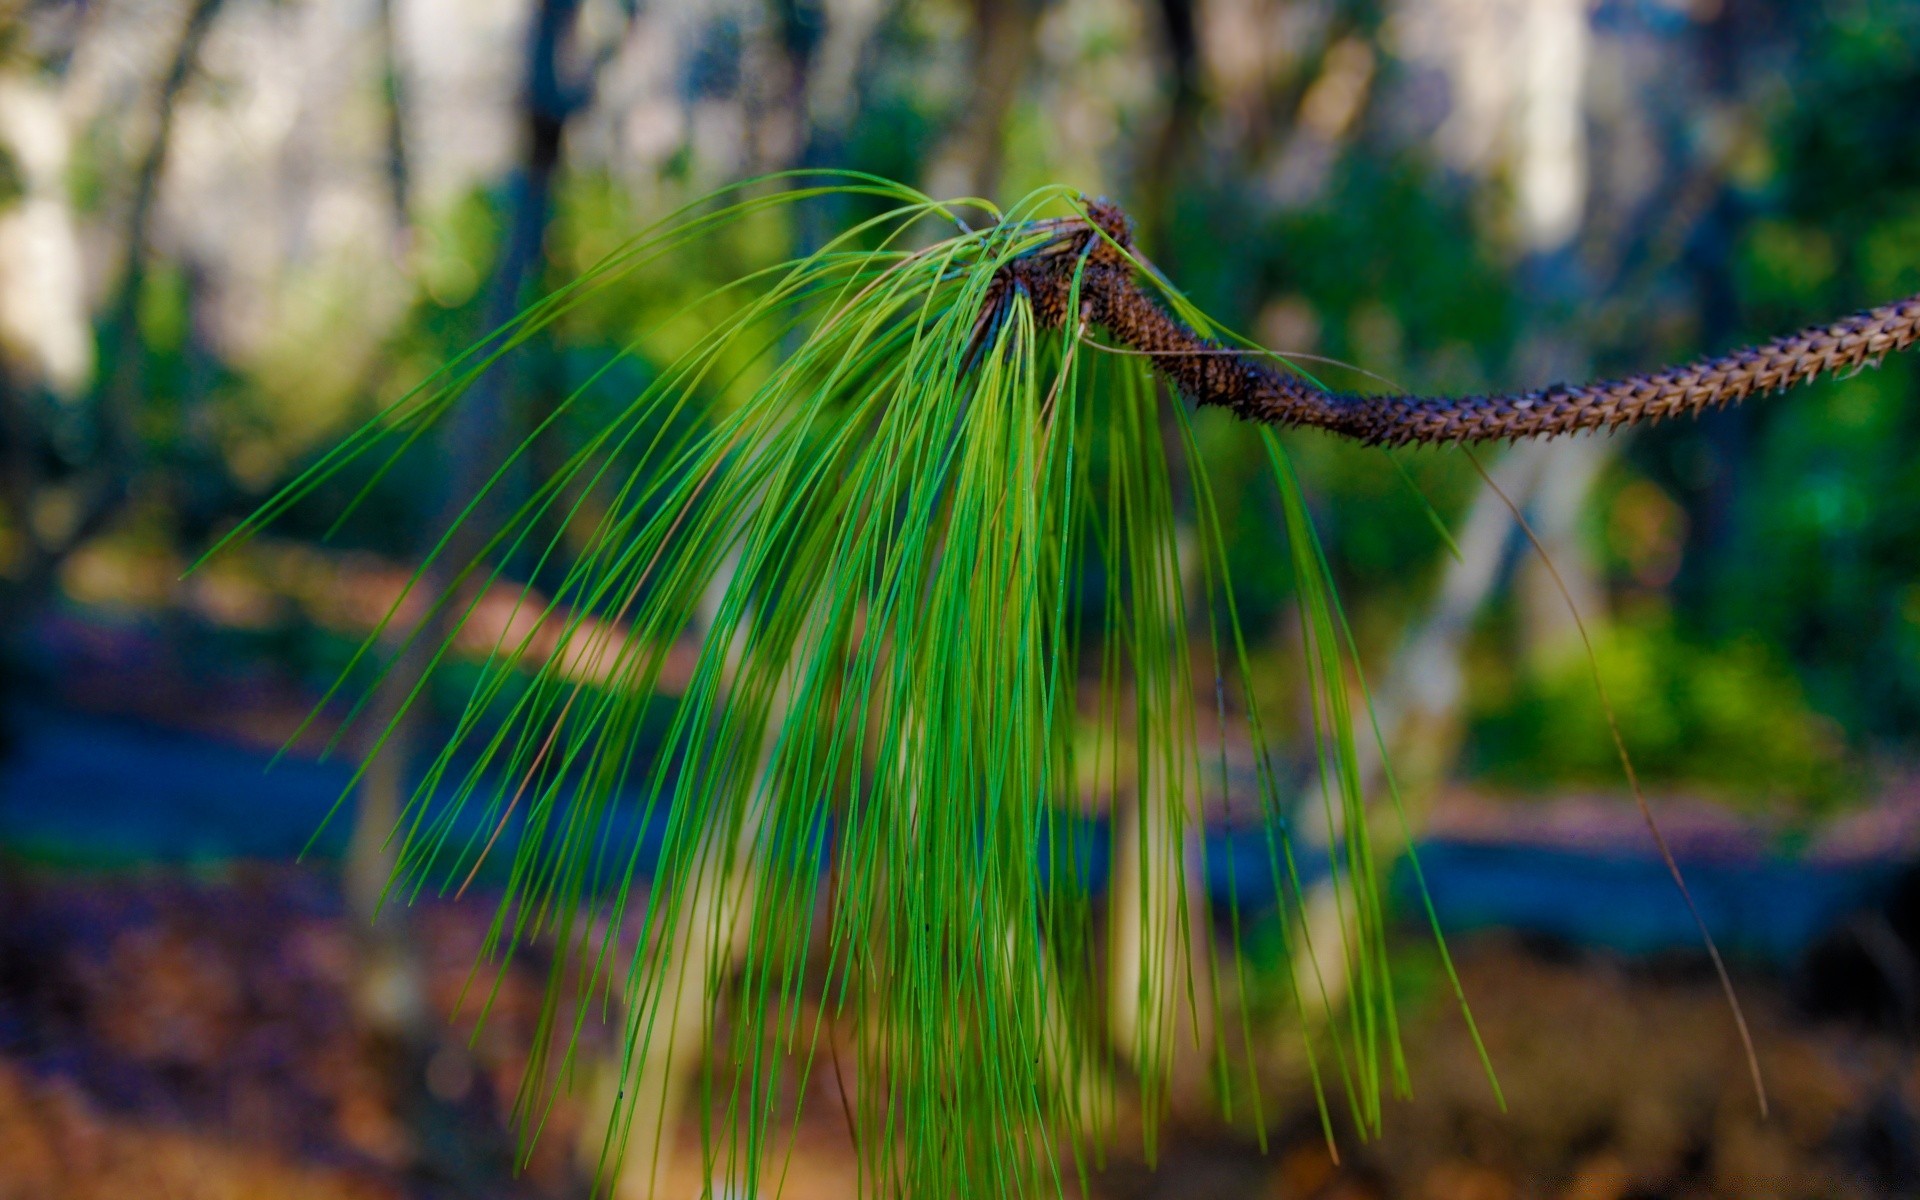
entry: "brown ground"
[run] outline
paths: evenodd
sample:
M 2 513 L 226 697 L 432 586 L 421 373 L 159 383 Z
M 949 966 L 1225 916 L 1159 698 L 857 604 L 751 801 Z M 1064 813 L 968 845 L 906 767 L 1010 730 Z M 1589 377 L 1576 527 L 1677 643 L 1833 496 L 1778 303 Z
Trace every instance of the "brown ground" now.
M 1768 1089 L 1772 1114 L 1762 1120 L 1727 1004 L 1705 968 L 1630 970 L 1604 957 L 1555 958 L 1503 941 L 1483 941 L 1463 954 L 1463 981 L 1508 1100 L 1508 1111 L 1499 1111 L 1459 1017 L 1440 1004 L 1409 1022 L 1406 1035 L 1416 1096 L 1389 1109 L 1385 1137 L 1350 1154 L 1348 1169 L 1314 1187 L 1310 1176 L 1327 1169 L 1323 1151 L 1304 1139 L 1286 1155 L 1268 1196 L 1419 1198 L 1423 1200 L 1627 1200 L 1631 1197 L 1830 1198 L 1920 1194 L 1911 1159 L 1920 1080 L 1911 1051 L 1885 1036 L 1797 1021 L 1778 985 L 1750 978 L 1740 984 Z
M 218 881 L 193 882 L 177 877 L 40 877 L 0 867 L 0 1197 L 145 1196 L 165 1197 L 439 1195 L 521 1197 L 575 1194 L 572 1136 L 581 1121 L 579 1105 L 563 1100 L 520 1180 L 511 1180 L 513 1144 L 505 1116 L 514 1102 L 544 985 L 540 962 L 525 961 L 507 974 L 479 1040 L 469 1048 L 475 1003 L 447 1024 L 478 954 L 490 911 L 481 905 L 424 905 L 411 910 L 411 945 L 423 964 L 431 1043 L 412 1052 L 427 1087 L 409 1092 L 394 1085 L 407 1055 L 374 1029 L 351 1001 L 362 943 L 358 924 L 342 912 L 336 894 L 311 872 L 286 869 L 242 871 Z M 145 1157 L 149 1144 L 180 1165 L 180 1178 L 117 1191 L 129 1178 L 116 1162 Z
M 38 877 L 7 868 L 0 883 L 0 1200 L 148 1196 L 182 1199 L 585 1196 L 573 1149 L 586 1116 L 577 1100 L 562 1100 L 523 1176 L 512 1178 L 507 1122 L 544 980 L 535 961 L 509 972 L 485 1033 L 469 1051 L 470 1013 L 430 1053 L 431 1105 L 410 1110 L 394 1083 L 393 1060 L 348 1003 L 358 933 L 316 875 L 289 870 L 243 872 L 217 881 Z M 1415 1097 L 1389 1105 L 1385 1138 L 1366 1146 L 1343 1134 L 1344 1163 L 1331 1163 L 1304 1089 L 1280 1088 L 1275 1138 L 1264 1156 L 1245 1133 L 1190 1120 L 1175 1129 L 1158 1171 L 1117 1164 L 1095 1181 L 1104 1198 L 1234 1196 L 1328 1200 L 1626 1200 L 1645 1197 L 1838 1198 L 1920 1194 L 1914 1162 L 1920 1074 L 1899 1038 L 1798 1018 L 1777 982 L 1743 981 L 1775 1111 L 1760 1121 L 1724 1002 L 1710 976 L 1692 966 L 1630 969 L 1609 958 L 1559 956 L 1495 938 L 1457 946 L 1465 983 L 1510 1104 L 1499 1113 L 1455 1011 L 1437 999 L 1406 1017 Z M 488 907 L 473 903 L 415 909 L 414 932 L 435 1012 L 449 1012 L 478 950 Z M 787 1195 L 805 1200 L 848 1195 L 853 1165 L 836 1096 L 819 1076 L 787 1175 Z M 677 1155 L 669 1195 L 698 1194 L 691 1130 Z

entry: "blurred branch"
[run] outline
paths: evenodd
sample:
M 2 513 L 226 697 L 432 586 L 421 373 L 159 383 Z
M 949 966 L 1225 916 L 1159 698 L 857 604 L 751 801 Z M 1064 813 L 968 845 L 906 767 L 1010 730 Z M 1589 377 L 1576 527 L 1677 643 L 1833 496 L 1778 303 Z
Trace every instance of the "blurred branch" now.
M 1005 127 L 1009 113 L 1028 72 L 1040 13 L 1040 0 L 973 0 L 974 33 L 970 57 L 973 101 L 940 154 L 935 171 L 950 178 L 936 181 L 934 190 L 942 194 L 968 195 L 991 199 L 1000 186 L 1004 162 Z
M 192 0 L 171 60 L 156 97 L 154 127 L 145 155 L 135 172 L 133 195 L 128 213 L 125 257 L 120 284 L 106 324 L 115 340 L 115 353 L 103 390 L 100 416 L 102 444 L 109 477 L 103 492 L 124 491 L 134 452 L 132 422 L 143 388 L 143 347 L 138 312 L 151 246 L 154 211 L 160 179 L 167 163 L 178 97 L 197 65 L 200 51 L 222 0 Z
M 406 126 L 407 86 L 400 58 L 393 0 L 377 0 L 377 26 L 381 67 L 381 87 L 385 110 L 385 126 L 389 196 L 393 211 L 396 234 L 404 242 L 411 234 L 411 168 L 407 148 Z

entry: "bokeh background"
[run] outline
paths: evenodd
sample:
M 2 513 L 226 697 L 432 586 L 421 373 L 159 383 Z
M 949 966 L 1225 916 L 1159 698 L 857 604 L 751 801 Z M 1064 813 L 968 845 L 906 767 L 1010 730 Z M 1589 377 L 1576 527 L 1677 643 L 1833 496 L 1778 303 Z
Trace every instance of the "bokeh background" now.
M 482 386 L 484 420 L 439 450 L 443 468 L 391 476 L 329 537 L 350 491 L 323 494 L 252 544 L 182 578 L 216 538 L 338 438 L 516 310 L 677 205 L 749 174 L 812 167 L 867 169 L 942 193 L 1011 197 L 1052 181 L 1122 200 L 1148 254 L 1204 308 L 1275 349 L 1322 356 L 1420 391 L 1511 387 L 1651 367 L 1920 291 L 1920 3 L 1877 0 L 0 0 L 0 1197 L 585 1197 L 601 1111 L 587 1084 L 560 1103 L 521 1171 L 508 1121 L 545 984 L 538 945 L 507 972 L 481 1034 L 461 993 L 492 916 L 484 891 L 370 918 L 386 865 L 378 833 L 442 715 L 427 704 L 357 783 L 362 734 L 321 757 L 357 691 L 320 701 L 437 534 L 478 445 L 507 444 L 680 300 L 832 227 L 831 205 L 785 229 L 786 245 L 729 248 L 543 336 Z M 1383 1140 L 1328 1148 L 1283 1020 L 1260 1026 L 1270 1102 L 1223 1119 L 1200 1084 L 1178 1088 L 1156 1164 L 1123 1139 L 1093 1195 L 1382 1198 L 1866 1197 L 1920 1194 L 1920 762 L 1920 363 L 1885 368 L 1676 425 L 1487 454 L 1488 481 L 1459 453 L 1388 454 L 1293 439 L 1409 801 L 1424 874 L 1510 1104 L 1500 1113 L 1443 981 L 1408 872 L 1395 876 L 1407 929 L 1397 965 L 1415 1094 L 1389 1108 Z M 1200 423 L 1271 711 L 1304 713 L 1300 633 L 1258 442 L 1211 416 Z M 1775 1111 L 1760 1120 L 1725 1001 L 1622 779 L 1567 601 L 1518 530 L 1501 494 L 1523 508 L 1588 625 L 1621 728 L 1750 1012 Z M 788 1194 L 847 1195 L 853 1163 L 834 1095 L 807 1106 Z M 1256 978 L 1286 971 L 1271 919 L 1246 939 Z M 604 385 L 611 405 L 647 370 L 646 349 Z M 1280 728 L 1275 749 L 1307 770 L 1307 732 Z M 671 1194 L 699 1192 L 685 1142 Z M 343 789 L 349 800 L 297 864 Z M 1329 364 L 1332 383 L 1382 386 Z

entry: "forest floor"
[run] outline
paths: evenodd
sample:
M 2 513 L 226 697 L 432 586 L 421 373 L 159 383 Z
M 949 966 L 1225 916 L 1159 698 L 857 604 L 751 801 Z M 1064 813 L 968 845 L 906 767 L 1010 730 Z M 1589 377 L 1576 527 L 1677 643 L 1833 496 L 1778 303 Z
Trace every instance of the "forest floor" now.
M 545 979 L 536 955 L 509 968 L 481 1037 L 471 1042 L 473 1001 L 440 1029 L 427 1070 L 433 1111 L 406 1110 L 381 1040 L 356 1014 L 351 991 L 358 930 L 323 875 L 294 867 L 240 868 L 213 876 L 52 874 L 10 867 L 0 891 L 0 1198 L 347 1198 L 584 1196 L 587 1182 L 576 1151 L 588 1108 L 564 1091 L 522 1174 L 513 1176 L 509 1121 Z M 1464 983 L 1510 1106 L 1501 1114 L 1457 1015 L 1440 994 L 1405 1018 L 1414 1097 L 1387 1104 L 1385 1137 L 1365 1146 L 1342 1136 L 1343 1163 L 1331 1161 L 1307 1092 L 1282 1087 L 1267 1154 L 1245 1133 L 1199 1119 L 1175 1119 L 1157 1171 L 1121 1160 L 1095 1179 L 1093 1195 L 1115 1199 L 1199 1196 L 1365 1200 L 1626 1200 L 1630 1197 L 1863 1197 L 1914 1193 L 1920 1077 L 1910 1042 L 1858 1019 L 1813 1019 L 1802 994 L 1776 977 L 1741 979 L 1774 1109 L 1760 1120 L 1722 994 L 1698 963 L 1647 964 L 1487 935 L 1456 945 Z M 487 904 L 423 904 L 410 914 L 432 1012 L 454 1014 L 491 913 Z M 783 1194 L 802 1200 L 851 1194 L 853 1159 L 838 1100 L 825 1077 L 813 1082 Z M 686 1130 L 669 1194 L 697 1195 L 697 1145 Z
M 427 1045 L 396 1049 L 356 1004 L 367 933 L 340 900 L 335 865 L 287 866 L 352 771 L 310 758 L 324 728 L 265 778 L 261 766 L 313 703 L 311 690 L 248 666 L 231 645 L 83 615 L 58 617 L 41 632 L 51 690 L 10 715 L 14 744 L 0 771 L 0 845 L 33 849 L 33 860 L 0 860 L 0 1200 L 173 1200 L 586 1197 L 597 1116 L 582 1087 L 561 1093 L 518 1174 L 511 1119 L 547 982 L 544 956 L 525 952 L 502 974 L 486 1027 L 474 1038 L 475 997 L 461 999 L 494 913 L 483 896 L 410 908 L 406 934 L 433 1032 Z M 1450 942 L 1509 1107 L 1502 1113 L 1446 989 L 1426 986 L 1403 1010 L 1413 1097 L 1387 1102 L 1384 1137 L 1366 1145 L 1344 1130 L 1335 1164 L 1304 1080 L 1275 1075 L 1267 1145 L 1193 1107 L 1174 1116 L 1155 1171 L 1120 1150 L 1090 1188 L 1102 1200 L 1211 1196 L 1314 1200 L 1629 1200 L 1654 1197 L 1831 1198 L 1920 1194 L 1920 957 L 1920 899 L 1859 909 L 1863 876 L 1914 860 L 1920 833 L 1920 788 L 1904 802 L 1863 811 L 1798 857 L 1780 857 L 1712 808 L 1662 807 L 1711 922 L 1748 968 L 1740 980 L 1775 1110 L 1760 1121 L 1726 1003 L 1655 859 L 1616 852 L 1644 835 L 1630 806 L 1597 802 L 1516 809 L 1456 795 L 1436 806 L 1430 827 L 1449 840 L 1421 850 L 1441 907 L 1463 915 Z M 851 1195 L 855 1161 L 830 1072 L 814 1072 L 783 1191 L 797 1200 Z M 697 1130 L 683 1129 L 665 1195 L 699 1195 Z M 54 868 L 74 834 L 111 870 Z M 424 1070 L 428 1096 L 395 1087 L 409 1053 Z M 1535 922 L 1533 936 L 1474 931 L 1512 923 L 1517 913 Z M 604 1050 L 615 1034 L 589 1021 L 589 1050 Z

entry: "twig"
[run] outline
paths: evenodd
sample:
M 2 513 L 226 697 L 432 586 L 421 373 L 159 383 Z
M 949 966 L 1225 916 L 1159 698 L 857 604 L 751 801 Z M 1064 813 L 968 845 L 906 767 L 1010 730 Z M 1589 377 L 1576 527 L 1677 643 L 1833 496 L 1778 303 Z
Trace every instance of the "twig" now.
M 1587 430 L 1650 423 L 1798 385 L 1825 375 L 1863 368 L 1920 342 L 1920 296 L 1914 296 L 1766 343 L 1656 372 L 1589 384 L 1556 384 L 1532 391 L 1481 396 L 1361 395 L 1331 391 L 1273 366 L 1257 351 L 1225 346 L 1202 336 L 1163 307 L 1135 279 L 1145 263 L 1132 251 L 1130 218 L 1108 201 L 1088 201 L 1083 227 L 1001 267 L 990 287 L 981 323 L 997 321 L 1016 295 L 1026 295 L 1042 328 L 1063 328 L 1077 277 L 1081 319 L 1105 331 L 1124 348 L 1153 357 L 1156 369 L 1195 404 L 1225 407 L 1247 420 L 1278 426 L 1319 428 L 1372 445 L 1449 444 L 1550 437 Z

